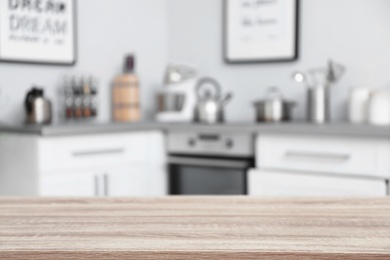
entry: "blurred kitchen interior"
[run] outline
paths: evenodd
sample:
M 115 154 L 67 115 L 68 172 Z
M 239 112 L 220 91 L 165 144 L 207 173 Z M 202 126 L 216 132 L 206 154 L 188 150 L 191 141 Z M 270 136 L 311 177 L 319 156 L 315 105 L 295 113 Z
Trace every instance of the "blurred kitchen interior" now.
M 140 196 L 193 195 L 304 196 L 388 196 L 390 175 L 390 47 L 390 2 L 386 0 L 210 0 L 61 0 L 62 5 L 50 7 L 46 1 L 32 1 L 29 5 L 17 0 L 0 0 L 0 196 Z

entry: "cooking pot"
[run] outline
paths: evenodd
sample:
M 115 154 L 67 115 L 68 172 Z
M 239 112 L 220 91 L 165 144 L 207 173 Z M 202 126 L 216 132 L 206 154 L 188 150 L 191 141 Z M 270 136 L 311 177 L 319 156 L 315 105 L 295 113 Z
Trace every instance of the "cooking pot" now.
M 284 100 L 278 88 L 273 87 L 268 89 L 267 98 L 264 100 L 260 100 L 254 103 L 256 111 L 256 118 L 257 122 L 277 122 L 290 121 L 292 118 L 292 111 L 296 104 L 295 102 L 288 101 Z

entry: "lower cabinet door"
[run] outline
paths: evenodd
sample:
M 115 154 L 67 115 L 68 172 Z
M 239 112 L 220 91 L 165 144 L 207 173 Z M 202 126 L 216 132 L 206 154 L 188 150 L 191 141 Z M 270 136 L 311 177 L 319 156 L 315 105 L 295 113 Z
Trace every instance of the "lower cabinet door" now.
M 47 174 L 40 175 L 39 194 L 41 196 L 56 196 L 73 197 L 71 196 L 83 197 L 96 196 L 98 191 L 97 175 L 84 172 L 63 172 L 65 173 Z
M 130 196 L 146 196 L 145 168 L 141 166 L 138 167 L 132 166 L 113 169 L 111 169 L 104 174 L 105 192 L 107 196 L 115 197 Z
M 331 175 L 308 173 L 285 172 L 279 171 L 255 170 L 249 171 L 248 183 L 249 195 L 256 196 L 342 196 L 387 196 L 387 184 L 385 180 L 368 179 L 360 178 Z
M 167 165 L 165 164 L 155 165 L 151 164 L 147 166 L 145 176 L 146 176 L 145 181 L 146 179 L 146 190 L 147 194 L 146 195 L 151 197 L 166 196 L 168 195 L 168 178 Z

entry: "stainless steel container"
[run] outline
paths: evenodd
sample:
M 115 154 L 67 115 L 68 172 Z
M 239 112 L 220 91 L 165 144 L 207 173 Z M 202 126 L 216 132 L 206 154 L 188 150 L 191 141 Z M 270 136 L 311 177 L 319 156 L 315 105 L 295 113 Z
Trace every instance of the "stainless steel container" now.
M 311 123 L 322 124 L 330 121 L 331 118 L 330 113 L 330 87 L 320 85 L 315 87 L 311 87 L 308 89 L 307 106 L 308 119 Z
M 266 101 L 259 101 L 254 104 L 256 111 L 256 118 L 257 122 L 277 122 L 290 121 L 292 118 L 292 109 L 294 108 L 295 104 L 294 102 L 291 102 L 279 100 L 268 100 Z
M 346 73 L 346 68 L 342 65 L 334 62 L 330 60 L 326 68 L 314 69 L 311 70 L 306 74 L 298 72 L 293 74 L 294 80 L 298 83 L 306 85 L 308 87 L 307 94 L 307 113 L 308 121 L 314 123 L 319 124 L 323 124 L 331 121 L 330 102 L 330 93 L 331 89 L 342 77 Z
M 282 95 L 280 91 L 277 87 L 270 87 L 267 92 L 267 97 L 265 100 L 261 100 L 254 103 L 256 111 L 256 118 L 257 122 L 275 122 L 290 121 L 292 118 L 292 111 L 296 104 L 293 102 L 284 100 Z
M 208 124 L 212 124 L 223 123 L 225 119 L 223 107 L 218 105 L 216 102 L 212 101 L 207 101 L 205 102 L 201 102 L 203 103 L 197 105 L 194 112 L 194 116 L 195 122 L 199 123 Z
M 161 93 L 157 95 L 157 98 L 158 112 L 177 112 L 182 110 L 184 105 L 185 99 L 185 95 L 180 93 L 174 93 L 170 92 L 172 93 Z

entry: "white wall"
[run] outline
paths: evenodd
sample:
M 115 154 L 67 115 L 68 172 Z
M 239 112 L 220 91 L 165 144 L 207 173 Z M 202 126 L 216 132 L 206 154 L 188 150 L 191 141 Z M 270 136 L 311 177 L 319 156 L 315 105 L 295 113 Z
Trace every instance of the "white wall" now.
M 227 120 L 232 121 L 250 121 L 254 119 L 254 111 L 251 105 L 252 101 L 261 98 L 267 86 L 276 85 L 281 87 L 286 97 L 299 101 L 299 106 L 296 112 L 296 117 L 300 119 L 304 118 L 305 104 L 305 92 L 304 88 L 293 83 L 289 77 L 294 70 L 303 70 L 324 65 L 329 57 L 347 66 L 348 72 L 345 78 L 333 89 L 333 111 L 334 117 L 337 121 L 346 119 L 346 106 L 348 90 L 351 86 L 361 86 L 380 87 L 389 86 L 390 80 L 390 0 L 301 0 L 301 18 L 300 57 L 299 61 L 291 63 L 260 64 L 250 65 L 228 65 L 223 62 L 221 49 L 222 43 L 222 0 L 169 0 L 168 19 L 169 37 L 168 35 L 169 56 L 170 60 L 190 62 L 197 65 L 202 75 L 209 75 L 219 79 L 225 90 L 234 92 L 234 100 L 227 108 Z
M 64 67 L 33 65 L 0 63 L 0 122 L 15 123 L 21 123 L 24 119 L 23 101 L 27 90 L 34 84 L 45 87 L 48 97 L 55 103 L 58 97 L 58 85 L 61 78 L 64 74 L 81 73 L 97 75 L 101 79 L 100 96 L 100 112 L 99 121 L 105 121 L 110 119 L 110 86 L 112 78 L 119 73 L 121 73 L 124 53 L 134 52 L 137 56 L 137 72 L 140 76 L 142 83 L 142 96 L 143 110 L 145 117 L 150 118 L 154 108 L 153 104 L 155 89 L 161 84 L 167 56 L 166 0 L 78 0 L 78 47 L 79 57 L 76 67 Z
M 23 101 L 26 91 L 34 84 L 45 86 L 48 98 L 57 101 L 57 86 L 61 75 L 75 73 L 93 73 L 101 78 L 100 113 L 99 121 L 106 121 L 110 119 L 110 83 L 113 77 L 121 71 L 123 54 L 134 51 L 138 57 L 138 71 L 142 81 L 142 93 L 143 111 L 146 118 L 151 118 L 154 111 L 154 92 L 160 86 L 165 66 L 168 60 L 193 63 L 198 66 L 201 74 L 215 77 L 222 83 L 225 90 L 234 92 L 234 101 L 228 105 L 226 113 L 228 121 L 253 121 L 254 111 L 251 104 L 255 99 L 261 98 L 267 86 L 276 85 L 281 87 L 286 97 L 298 101 L 300 105 L 296 111 L 296 118 L 304 118 L 305 90 L 291 81 L 289 77 L 292 71 L 321 66 L 330 57 L 348 66 L 348 75 L 334 88 L 333 99 L 333 108 L 336 120 L 346 119 L 346 102 L 348 90 L 351 86 L 364 86 L 381 87 L 390 85 L 390 0 L 301 0 L 301 29 L 300 60 L 292 63 L 259 64 L 245 65 L 227 65 L 222 60 L 222 0 L 78 0 L 79 59 L 76 67 L 63 67 L 0 63 L 0 120 L 11 123 L 24 121 Z

